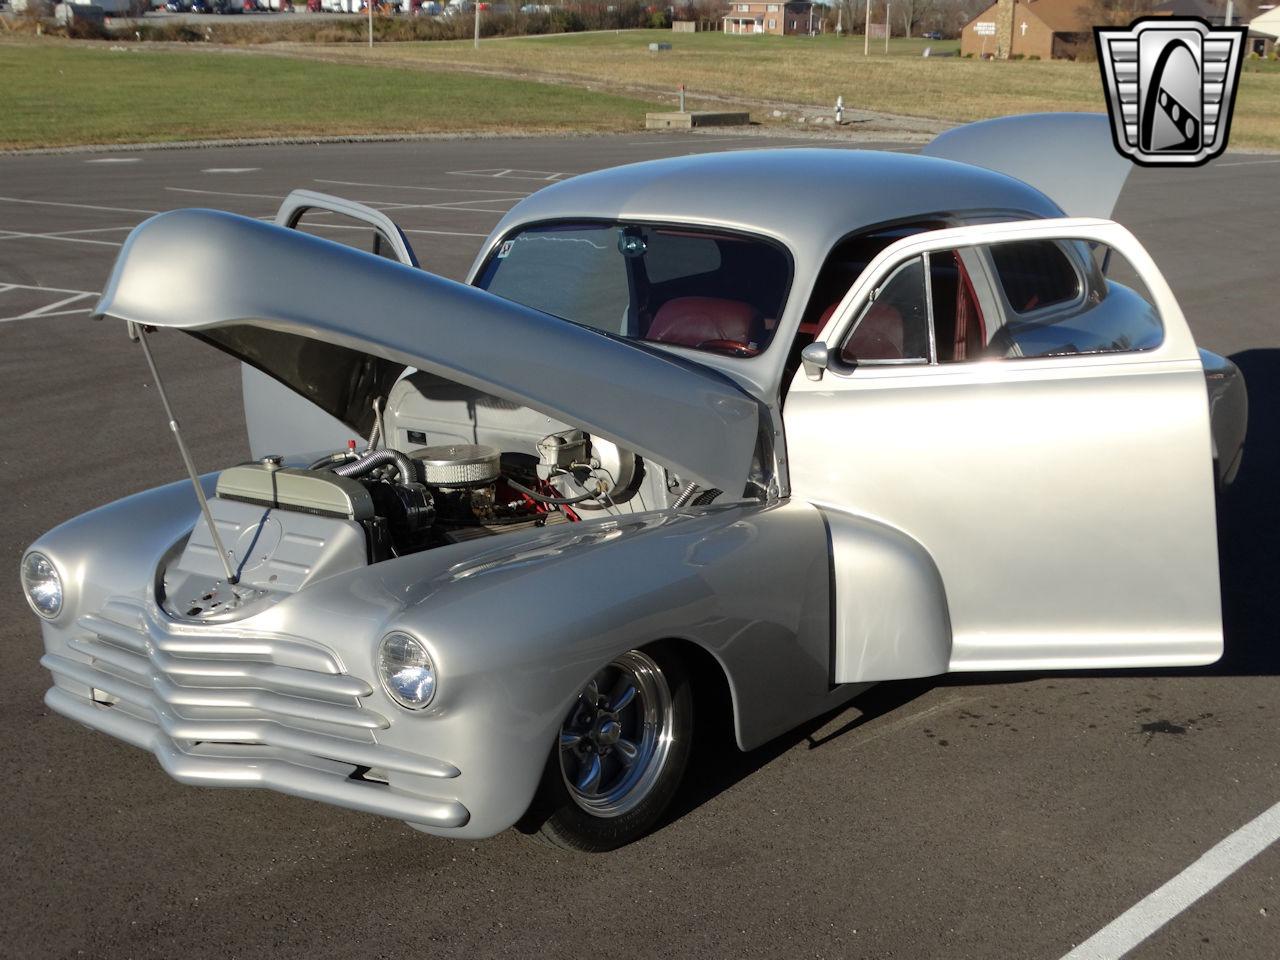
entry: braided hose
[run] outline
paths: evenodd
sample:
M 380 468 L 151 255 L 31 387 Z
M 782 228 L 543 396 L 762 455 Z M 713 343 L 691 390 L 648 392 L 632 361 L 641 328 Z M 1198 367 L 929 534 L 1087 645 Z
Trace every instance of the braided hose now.
M 387 465 L 394 465 L 399 473 L 401 483 L 411 483 L 417 481 L 417 472 L 411 460 L 398 450 L 383 448 L 365 454 L 355 461 L 334 468 L 333 473 L 346 477 L 356 477 L 364 475 L 374 469 Z

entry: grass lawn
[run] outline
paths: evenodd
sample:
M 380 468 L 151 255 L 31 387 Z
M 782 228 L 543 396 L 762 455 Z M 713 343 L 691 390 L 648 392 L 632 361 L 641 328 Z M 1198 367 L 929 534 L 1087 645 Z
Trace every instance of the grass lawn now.
M 442 41 L 378 45 L 373 55 L 379 62 L 500 71 L 529 78 L 554 76 L 606 84 L 618 90 L 630 86 L 672 91 L 684 82 L 692 95 L 706 93 L 818 105 L 833 104 L 840 94 L 849 107 L 904 115 L 966 121 L 1013 113 L 1071 110 L 1102 111 L 1104 106 L 1097 64 L 1060 61 L 983 61 L 953 57 L 920 57 L 925 45 L 941 51 L 957 47 L 954 41 L 893 40 L 889 57 L 880 52 L 864 58 L 862 38 L 735 36 L 716 33 L 674 34 L 665 30 L 486 40 L 476 52 L 470 42 Z M 1245 62 L 1230 140 L 1233 146 L 1280 148 L 1280 72 L 1272 62 Z M 341 45 L 308 46 L 308 55 L 350 55 Z M 650 54 L 647 43 L 659 40 L 672 43 L 671 51 Z
M 154 50 L 130 43 L 123 51 L 47 40 L 42 42 L 0 42 L 0 89 L 5 91 L 0 114 L 0 149 L 78 144 L 266 136 L 529 130 L 590 131 L 636 130 L 643 127 L 644 112 L 655 107 L 633 98 L 513 79 L 481 78 L 461 73 L 366 67 L 292 59 L 187 50 Z

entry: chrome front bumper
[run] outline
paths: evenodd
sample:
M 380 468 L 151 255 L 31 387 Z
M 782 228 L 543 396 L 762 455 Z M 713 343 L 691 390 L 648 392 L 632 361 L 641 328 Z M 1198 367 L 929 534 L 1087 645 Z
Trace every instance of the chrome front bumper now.
M 378 743 L 377 733 L 390 727 L 390 720 L 362 704 L 373 691 L 367 682 L 343 673 L 334 655 L 317 645 L 289 638 L 213 632 L 209 627 L 186 628 L 162 622 L 134 601 L 113 601 L 99 614 L 82 615 L 65 641 L 65 652 L 47 653 L 40 661 L 56 678 L 44 701 L 53 711 L 154 753 L 167 773 L 181 782 L 210 786 L 261 787 L 435 828 L 458 828 L 469 822 L 469 811 L 456 799 L 430 797 L 404 791 L 369 777 L 398 774 L 443 781 L 459 776 L 459 770 L 449 763 Z

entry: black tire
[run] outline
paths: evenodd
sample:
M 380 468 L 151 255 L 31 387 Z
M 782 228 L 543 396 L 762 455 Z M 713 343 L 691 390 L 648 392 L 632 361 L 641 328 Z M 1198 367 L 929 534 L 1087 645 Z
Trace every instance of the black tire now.
M 585 808 L 569 784 L 559 742 L 552 746 L 539 788 L 531 807 L 516 828 L 532 838 L 558 848 L 584 852 L 604 852 L 616 849 L 643 837 L 652 829 L 667 809 L 683 781 L 693 740 L 694 724 L 694 701 L 692 687 L 685 664 L 677 653 L 667 647 L 650 647 L 625 653 L 605 670 L 615 669 L 624 658 L 643 657 L 656 666 L 670 696 L 669 743 L 651 782 L 634 804 L 623 812 L 604 815 Z M 580 699 L 564 722 L 568 726 L 579 708 Z M 596 678 L 592 677 L 580 697 L 584 697 Z

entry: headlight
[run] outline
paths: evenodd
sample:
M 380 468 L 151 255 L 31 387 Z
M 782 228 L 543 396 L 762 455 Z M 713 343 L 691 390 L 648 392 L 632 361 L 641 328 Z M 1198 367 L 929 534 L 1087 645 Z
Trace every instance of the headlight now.
M 379 653 L 379 672 L 384 689 L 400 705 L 409 709 L 420 709 L 426 707 L 433 698 L 436 688 L 436 675 L 434 666 L 424 645 L 409 635 L 397 632 L 386 635 L 381 642 Z
M 44 555 L 34 551 L 27 554 L 22 561 L 21 570 L 22 584 L 29 603 L 37 614 L 47 619 L 53 619 L 60 613 L 63 603 L 63 588 L 60 577 L 53 563 Z

